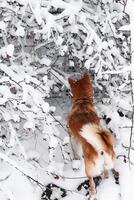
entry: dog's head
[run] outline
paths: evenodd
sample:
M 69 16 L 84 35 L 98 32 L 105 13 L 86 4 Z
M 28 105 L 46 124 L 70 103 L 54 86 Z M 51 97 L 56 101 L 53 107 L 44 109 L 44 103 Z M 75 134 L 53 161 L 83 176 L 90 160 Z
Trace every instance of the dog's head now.
M 85 70 L 82 77 L 78 77 L 78 74 L 77 77 L 70 77 L 68 80 L 70 85 L 71 91 L 73 95 L 73 99 L 82 98 L 89 97 L 93 97 L 93 89 L 89 74 L 87 70 Z

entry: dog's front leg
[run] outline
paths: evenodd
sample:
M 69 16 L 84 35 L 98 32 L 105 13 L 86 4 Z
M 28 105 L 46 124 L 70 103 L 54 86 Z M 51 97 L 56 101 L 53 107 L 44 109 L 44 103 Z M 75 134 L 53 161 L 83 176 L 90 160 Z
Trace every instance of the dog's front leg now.
M 79 144 L 75 139 L 75 138 L 71 136 L 70 139 L 72 150 L 73 154 L 73 158 L 72 167 L 75 171 L 76 170 L 80 169 L 81 164 L 80 159 L 78 152 L 78 148 Z
M 94 177 L 88 177 L 89 181 L 89 192 L 91 195 L 95 195 L 97 191 L 96 190 L 95 184 L 93 178 Z
M 102 175 L 102 178 L 107 179 L 105 178 L 109 178 L 109 171 L 106 169 L 104 169 L 104 171 Z
M 75 138 L 72 136 L 70 136 L 70 141 L 72 149 L 73 155 L 73 159 L 75 160 L 79 160 L 80 158 L 78 154 L 78 145 L 79 145 Z

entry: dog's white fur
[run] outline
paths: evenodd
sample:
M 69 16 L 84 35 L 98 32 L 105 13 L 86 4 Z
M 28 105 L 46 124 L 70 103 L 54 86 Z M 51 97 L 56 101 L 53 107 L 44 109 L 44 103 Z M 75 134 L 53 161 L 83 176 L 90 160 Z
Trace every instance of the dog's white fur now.
M 93 174 L 99 174 L 97 175 L 101 174 L 101 171 L 102 173 L 104 169 L 107 170 L 114 168 L 114 163 L 111 157 L 105 150 L 103 144 L 99 141 L 101 141 L 101 136 L 96 132 L 99 132 L 99 127 L 95 124 L 89 124 L 91 123 L 84 125 L 82 128 L 80 133 L 83 138 L 85 138 L 88 143 L 91 144 L 98 153 L 98 159 L 96 160 Z M 101 154 L 103 151 L 103 155 Z
M 97 133 L 99 129 L 99 127 L 95 124 L 87 123 L 89 124 L 84 125 L 81 130 L 81 133 L 80 133 L 82 137 L 86 139 L 86 141 L 92 145 L 97 151 L 101 151 L 103 150 L 103 146 L 100 142 L 100 135 L 98 134 Z

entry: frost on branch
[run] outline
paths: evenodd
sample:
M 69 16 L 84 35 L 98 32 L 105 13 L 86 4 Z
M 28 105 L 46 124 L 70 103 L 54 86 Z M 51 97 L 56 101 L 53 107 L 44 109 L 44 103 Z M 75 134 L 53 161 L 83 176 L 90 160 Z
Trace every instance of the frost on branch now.
M 101 118 L 103 118 L 108 126 L 120 141 L 120 128 L 128 125 L 127 121 L 131 120 L 132 114 L 132 103 L 130 81 L 130 46 L 129 15 L 125 12 L 126 4 L 121 1 L 104 0 L 100 1 L 94 0 L 70 0 L 66 1 L 60 0 L 54 0 L 50 1 L 46 0 L 39 1 L 25 0 L 3 0 L 0 6 L 0 103 L 0 118 L 1 124 L 0 147 L 1 151 L 11 156 L 15 155 L 17 160 L 22 160 L 36 166 L 38 169 L 42 167 L 50 173 L 55 173 L 54 165 L 60 170 L 56 173 L 62 174 L 63 166 L 71 160 L 70 156 L 65 149 L 69 142 L 64 137 L 62 133 L 66 131 L 65 127 L 60 121 L 55 113 L 55 108 L 51 104 L 51 100 L 56 96 L 60 97 L 63 91 L 68 92 L 69 85 L 66 78 L 73 72 L 82 72 L 84 66 L 90 71 L 95 89 L 95 101 Z M 26 143 L 31 139 L 32 149 L 30 149 Z M 54 157 L 58 150 L 60 161 Z M 44 150 L 39 152 L 37 150 L 39 146 Z

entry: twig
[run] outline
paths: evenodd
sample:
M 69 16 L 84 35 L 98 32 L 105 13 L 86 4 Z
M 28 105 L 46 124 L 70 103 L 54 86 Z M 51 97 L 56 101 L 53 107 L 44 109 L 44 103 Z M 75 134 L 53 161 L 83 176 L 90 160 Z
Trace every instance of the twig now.
M 129 148 L 132 150 L 134 150 L 134 148 L 132 146 L 131 149 L 129 146 L 124 146 L 126 145 L 122 144 L 122 147 L 126 149 L 127 151 Z
M 66 132 L 68 133 L 67 129 L 66 129 L 60 121 L 56 119 L 56 118 L 52 113 L 48 113 L 53 117 L 54 120 L 60 124 L 60 125 L 65 131 Z
M 119 127 L 120 129 L 125 128 L 130 128 L 128 129 L 133 128 L 131 127 L 133 126 L 122 126 L 124 127 Z M 134 128 L 134 125 L 133 127 Z
M 6 155 L 0 152 L 0 158 L 2 159 L 6 162 L 12 166 L 20 172 L 25 176 L 35 182 L 42 188 L 47 187 L 45 185 L 36 180 L 32 177 L 20 166 L 14 161 L 12 160 Z
M 117 159 L 121 157 L 122 157 L 126 160 L 123 162 L 127 163 L 126 159 L 129 160 L 129 158 L 124 155 L 119 155 L 118 154 Z M 129 162 L 130 164 L 134 166 L 134 163 L 130 161 Z
M 132 123 L 130 136 L 129 145 L 128 153 L 129 163 L 129 167 L 130 169 L 130 164 L 131 164 L 130 160 L 130 156 L 132 145 L 132 139 L 133 133 L 134 119 L 134 98 L 133 100 L 134 96 L 133 89 L 132 78 L 132 74 L 130 71 L 130 78 L 131 92 L 132 106 Z
M 84 179 L 88 179 L 87 176 L 73 177 L 71 177 L 59 175 L 55 173 L 50 173 L 54 176 L 59 177 L 63 179 L 77 180 Z

